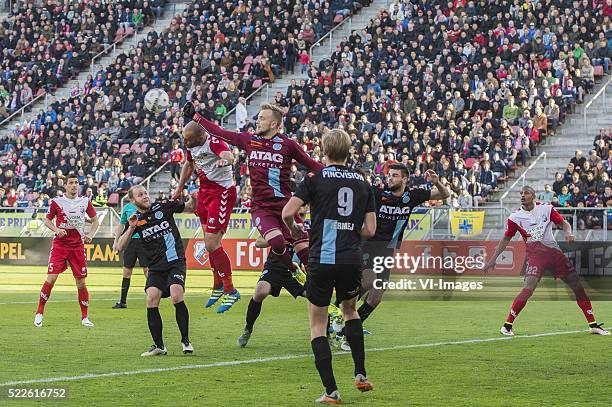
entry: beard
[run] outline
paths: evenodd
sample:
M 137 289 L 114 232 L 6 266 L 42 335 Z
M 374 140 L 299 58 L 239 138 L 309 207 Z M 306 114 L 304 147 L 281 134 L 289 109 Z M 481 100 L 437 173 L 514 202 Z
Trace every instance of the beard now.
M 403 184 L 401 183 L 394 185 L 389 185 L 388 184 L 387 189 L 392 192 L 397 192 L 401 190 L 403 190 Z

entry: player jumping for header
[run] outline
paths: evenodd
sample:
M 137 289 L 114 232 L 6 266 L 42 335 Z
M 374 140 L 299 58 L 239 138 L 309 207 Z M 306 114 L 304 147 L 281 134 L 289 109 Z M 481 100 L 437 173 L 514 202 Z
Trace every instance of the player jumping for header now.
M 504 250 L 514 235 L 519 232 L 526 244 L 527 257 L 523 289 L 517 296 L 512 304 L 507 320 L 500 330 L 503 335 L 513 336 L 513 322 L 524 307 L 536 288 L 539 281 L 546 270 L 551 270 L 554 277 L 562 279 L 574 293 L 578 305 L 583 312 L 589 325 L 589 331 L 594 334 L 610 335 L 609 331 L 596 322 L 590 300 L 581 283 L 574 267 L 560 249 L 552 233 L 552 223 L 563 226 L 566 241 L 575 241 L 570 225 L 551 204 L 535 202 L 535 189 L 525 185 L 520 192 L 522 206 L 509 216 L 507 223 L 508 227 L 503 238 L 499 242 L 496 252 L 487 263 L 482 271 L 487 272 L 494 268 L 497 258 Z
M 52 199 L 48 213 L 44 221 L 46 226 L 55 233 L 49 258 L 47 278 L 41 289 L 38 307 L 34 322 L 34 326 L 41 327 L 43 323 L 43 314 L 45 305 L 49 298 L 53 287 L 59 275 L 65 271 L 69 265 L 72 271 L 78 291 L 78 299 L 81 310 L 82 325 L 88 327 L 95 326 L 89 319 L 88 314 L 89 296 L 85 281 L 87 274 L 87 269 L 84 248 L 84 242 L 90 244 L 99 226 L 97 214 L 90 201 L 85 197 L 78 197 L 79 182 L 77 175 L 69 175 L 67 179 L 65 196 L 59 196 Z M 84 235 L 85 218 L 86 214 L 91 220 L 92 224 L 88 234 Z
M 281 218 L 282 209 L 291 196 L 290 183 L 290 169 L 294 159 L 313 172 L 323 168 L 322 164 L 311 159 L 297 142 L 279 134 L 282 127 L 282 111 L 275 105 L 263 104 L 256 123 L 256 133 L 243 132 L 239 133 L 225 130 L 195 112 L 194 104 L 188 102 L 183 109 L 185 118 L 193 120 L 214 136 L 222 139 L 230 144 L 245 150 L 248 158 L 248 165 L 252 186 L 252 221 L 271 248 L 272 252 L 279 257 L 281 262 L 294 272 L 295 278 L 304 283 L 305 276 L 293 262 L 286 243 L 291 244 L 303 265 L 307 265 L 309 254 L 307 235 L 297 240 L 293 238 Z M 296 216 L 298 224 L 304 221 Z
M 178 186 L 173 194 L 172 199 L 179 200 L 182 196 L 183 190 L 195 169 L 198 173 L 200 183 L 198 195 L 198 207 L 195 213 L 199 218 L 204 232 L 204 239 L 213 274 L 213 284 L 211 296 L 206 305 L 207 309 L 212 306 L 223 296 L 221 304 L 217 309 L 217 313 L 222 313 L 230 309 L 240 298 L 240 294 L 233 284 L 231 262 L 229 257 L 221 243 L 228 226 L 234 204 L 236 200 L 236 188 L 234 183 L 232 167 L 234 159 L 229 147 L 225 142 L 208 134 L 196 122 L 188 122 L 183 129 L 184 146 L 188 149 L 185 162 L 182 169 Z

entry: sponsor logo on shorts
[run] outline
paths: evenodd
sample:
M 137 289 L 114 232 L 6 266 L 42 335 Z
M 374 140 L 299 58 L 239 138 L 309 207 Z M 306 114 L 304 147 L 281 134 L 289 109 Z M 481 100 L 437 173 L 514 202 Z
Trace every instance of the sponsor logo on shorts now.
M 210 224 L 214 224 L 215 222 L 215 218 L 209 218 L 208 223 Z
M 185 278 L 183 275 L 179 274 L 174 274 L 173 277 L 183 282 L 184 284 Z

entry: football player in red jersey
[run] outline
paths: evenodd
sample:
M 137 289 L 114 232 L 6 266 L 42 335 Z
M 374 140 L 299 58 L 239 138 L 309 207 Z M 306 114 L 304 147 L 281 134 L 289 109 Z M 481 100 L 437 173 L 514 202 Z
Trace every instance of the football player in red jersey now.
M 513 322 L 524 307 L 536 288 L 545 270 L 553 271 L 553 277 L 562 279 L 574 293 L 578 305 L 582 311 L 589 325 L 589 331 L 594 334 L 610 335 L 609 331 L 596 322 L 589 297 L 588 297 L 573 265 L 560 249 L 552 233 L 552 224 L 562 225 L 566 241 L 574 241 L 571 226 L 550 203 L 535 202 L 535 189 L 525 185 L 521 190 L 521 207 L 508 217 L 508 228 L 500 242 L 495 253 L 485 266 L 484 273 L 494 268 L 497 258 L 504 250 L 514 235 L 518 232 L 526 243 L 527 257 L 524 282 L 524 287 L 512 304 L 507 320 L 500 330 L 503 335 L 513 336 Z
M 59 196 L 52 199 L 48 213 L 44 221 L 45 225 L 55 233 L 49 258 L 47 278 L 41 289 L 38 307 L 34 322 L 35 326 L 42 327 L 44 308 L 49 298 L 53 287 L 58 277 L 62 273 L 70 266 L 78 289 L 78 300 L 81 310 L 81 317 L 82 325 L 88 327 L 95 326 L 89 319 L 88 314 L 89 296 L 85 281 L 87 274 L 87 269 L 85 257 L 84 244 L 91 242 L 99 226 L 97 214 L 90 201 L 85 197 L 78 196 L 79 183 L 77 175 L 69 175 L 66 184 L 66 192 L 64 196 Z M 86 215 L 90 218 L 92 223 L 89 232 L 85 234 L 84 229 Z

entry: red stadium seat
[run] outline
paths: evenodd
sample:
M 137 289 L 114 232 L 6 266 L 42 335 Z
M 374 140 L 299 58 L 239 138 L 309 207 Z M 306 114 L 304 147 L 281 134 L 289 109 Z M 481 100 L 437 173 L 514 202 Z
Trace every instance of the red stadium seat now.
M 244 62 L 245 65 L 249 64 L 249 65 L 253 63 L 253 56 L 251 55 L 249 55 L 245 57 Z
M 119 153 L 121 154 L 125 154 L 129 153 L 130 149 L 130 148 L 129 144 L 124 144 L 122 145 L 121 145 Z
M 333 24 L 338 24 L 342 22 L 344 18 L 342 14 L 336 14 L 333 21 L 335 23 Z
M 257 89 L 261 87 L 263 83 L 261 79 L 256 79 L 253 83 L 252 87 L 255 89 Z

